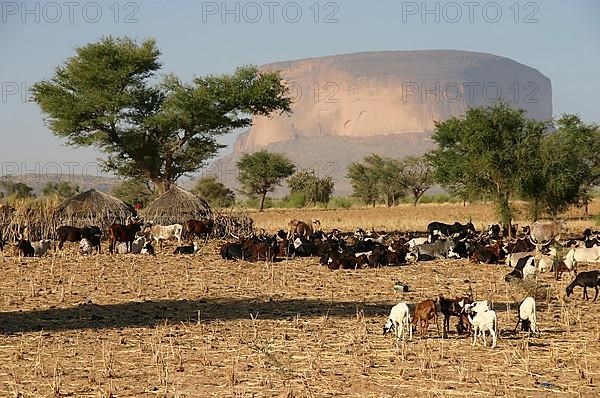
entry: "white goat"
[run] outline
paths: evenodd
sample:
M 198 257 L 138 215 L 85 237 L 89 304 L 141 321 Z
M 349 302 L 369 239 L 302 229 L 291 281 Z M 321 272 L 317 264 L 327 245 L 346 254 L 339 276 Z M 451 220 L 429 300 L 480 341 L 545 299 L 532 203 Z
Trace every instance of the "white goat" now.
M 395 335 L 397 340 L 400 340 L 404 331 L 404 328 L 407 328 L 409 333 L 409 340 L 412 340 L 412 329 L 411 325 L 410 312 L 408 307 L 406 303 L 402 302 L 392 307 L 392 308 L 386 324 L 384 325 L 383 332 L 384 335 L 388 333 L 393 329 L 395 329 Z
M 80 241 L 79 250 L 80 254 L 85 255 L 91 255 L 92 253 L 93 248 L 90 240 L 86 238 L 85 238 Z
M 35 256 L 39 257 L 47 254 L 52 244 L 51 240 L 44 239 L 46 240 L 41 240 L 37 242 L 32 242 L 31 245 L 33 247 Z
M 515 333 L 520 323 L 522 325 L 524 330 L 528 328 L 530 333 L 537 333 L 536 303 L 534 297 L 527 297 L 521 302 L 519 309 L 519 316 L 517 324 L 515 327 L 514 331 Z
M 484 348 L 487 344 L 485 335 L 488 330 L 492 338 L 492 343 L 491 348 L 495 348 L 496 344 L 497 317 L 495 311 L 490 310 L 488 311 L 476 313 L 473 318 L 469 313 L 468 316 L 469 321 L 473 326 L 473 331 L 474 333 L 472 346 L 475 346 L 478 334 L 481 334 Z

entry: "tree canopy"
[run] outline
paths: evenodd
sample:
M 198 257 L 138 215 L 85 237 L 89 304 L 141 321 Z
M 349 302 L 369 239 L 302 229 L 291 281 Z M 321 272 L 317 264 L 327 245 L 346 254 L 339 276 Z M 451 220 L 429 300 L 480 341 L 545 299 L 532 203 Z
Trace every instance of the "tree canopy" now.
M 237 164 L 239 172 L 238 178 L 242 186 L 242 192 L 251 197 L 260 197 L 260 204 L 259 211 L 264 211 L 264 202 L 267 194 L 274 191 L 277 186 L 279 186 L 284 179 L 290 177 L 295 171 L 295 166 L 288 158 L 281 154 L 277 153 L 272 153 L 264 150 L 259 152 L 243 154 Z
M 351 164 L 348 168 L 348 178 L 350 178 L 353 189 L 353 196 L 357 197 L 367 204 L 372 204 L 374 207 L 379 200 L 383 200 L 388 206 L 392 206 L 396 204 L 398 199 L 405 195 L 406 189 L 401 178 L 402 172 L 402 163 L 398 160 L 380 156 L 375 153 L 364 158 L 362 162 L 356 162 Z
M 14 199 L 21 199 L 34 197 L 33 188 L 24 183 L 15 181 L 11 178 L 4 178 L 0 180 L 0 199 L 5 197 L 11 200 Z
M 192 193 L 196 194 L 208 201 L 212 207 L 219 207 L 221 208 L 234 206 L 235 200 L 235 195 L 234 191 L 228 188 L 214 176 L 210 176 L 199 179 L 192 191 Z
M 221 146 L 215 138 L 233 130 L 250 126 L 254 115 L 268 116 L 275 112 L 290 112 L 290 101 L 288 89 L 277 72 L 261 72 L 255 66 L 240 67 L 230 75 L 195 77 L 191 83 L 184 83 L 171 74 L 161 78 L 160 52 L 154 40 L 137 41 L 127 37 L 122 38 L 106 37 L 99 41 L 76 49 L 76 54 L 59 67 L 50 79 L 36 83 L 32 89 L 33 98 L 45 114 L 48 125 L 54 134 L 67 140 L 68 144 L 78 147 L 94 146 L 108 155 L 103 167 L 123 177 L 152 181 L 162 194 L 183 175 L 197 171 L 216 155 Z
M 313 170 L 301 170 L 291 177 L 288 181 L 288 186 L 291 193 L 302 193 L 306 201 L 306 206 L 310 206 L 319 203 L 328 204 L 334 189 L 334 183 L 332 178 L 330 177 L 319 178 Z

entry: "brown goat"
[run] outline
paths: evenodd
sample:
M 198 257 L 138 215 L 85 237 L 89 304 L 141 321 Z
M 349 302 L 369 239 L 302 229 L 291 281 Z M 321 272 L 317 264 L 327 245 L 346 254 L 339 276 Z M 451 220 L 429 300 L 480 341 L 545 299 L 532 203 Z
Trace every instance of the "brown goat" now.
M 467 297 L 460 297 L 453 300 L 444 298 L 440 293 L 439 297 L 440 311 L 444 315 L 443 330 L 443 337 L 446 338 L 450 327 L 450 317 L 454 316 L 459 318 L 459 322 L 457 325 L 457 332 L 460 334 L 471 331 L 471 326 L 467 316 L 463 311 L 465 304 L 473 303 L 471 299 Z
M 422 302 L 417 304 L 416 304 L 412 322 L 416 330 L 418 324 L 421 330 L 421 335 L 424 336 L 428 329 L 429 325 L 429 321 L 433 319 L 436 325 L 438 333 L 439 335 L 439 325 L 437 319 L 437 314 L 436 301 L 432 300 L 426 300 Z

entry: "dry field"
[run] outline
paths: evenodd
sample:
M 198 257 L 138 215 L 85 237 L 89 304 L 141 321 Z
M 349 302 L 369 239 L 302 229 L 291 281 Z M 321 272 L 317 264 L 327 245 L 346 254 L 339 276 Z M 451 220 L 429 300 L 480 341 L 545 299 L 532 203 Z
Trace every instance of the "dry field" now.
M 508 286 L 502 279 L 508 271 L 504 266 L 472 265 L 465 261 L 439 261 L 396 268 L 332 272 L 318 265 L 318 259 L 305 259 L 271 264 L 222 261 L 218 255 L 217 242 L 212 242 L 193 258 L 163 254 L 155 258 L 128 255 L 81 257 L 73 252 L 39 259 L 23 259 L 0 253 L 2 272 L 0 310 L 0 397 L 405 397 L 502 396 L 509 397 L 600 396 L 600 327 L 598 311 L 600 303 L 582 301 L 579 287 L 569 299 L 563 296 L 569 276 L 556 283 L 547 273 L 540 276 L 536 286 Z M 397 344 L 391 336 L 382 336 L 382 328 L 391 306 L 402 300 L 412 304 L 423 299 L 464 294 L 471 289 L 477 298 L 493 300 L 502 332 L 496 349 L 469 346 L 472 340 L 452 334 L 443 340 L 432 324 L 427 335 Z M 325 227 L 417 228 L 417 220 L 441 220 L 469 218 L 468 208 L 438 206 L 414 208 L 317 212 Z M 533 338 L 512 332 L 516 322 L 516 303 L 529 294 L 536 295 L 541 336 Z M 313 214 L 268 212 L 257 216 L 258 225 L 277 230 L 291 217 L 312 218 Z M 482 208 L 470 214 L 479 227 L 489 219 L 482 217 L 490 211 Z M 409 284 L 411 292 L 399 294 L 391 288 L 396 280 Z M 571 221 L 573 229 L 583 222 Z

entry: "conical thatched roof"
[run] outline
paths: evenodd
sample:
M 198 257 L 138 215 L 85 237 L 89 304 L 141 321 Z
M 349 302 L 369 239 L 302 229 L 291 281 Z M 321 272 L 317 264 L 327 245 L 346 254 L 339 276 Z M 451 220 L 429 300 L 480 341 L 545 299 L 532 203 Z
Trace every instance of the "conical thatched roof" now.
M 106 228 L 114 223 L 125 223 L 127 219 L 135 215 L 135 210 L 131 206 L 108 194 L 92 189 L 91 190 L 78 194 L 66 200 L 59 205 L 57 209 L 56 214 L 64 226 L 68 224 L 74 226 L 95 225 Z
M 142 214 L 145 221 L 163 225 L 169 225 L 177 223 L 182 224 L 191 219 L 199 219 L 211 217 L 212 213 L 210 206 L 205 200 L 198 196 L 186 191 L 179 187 L 173 185 L 173 187 L 153 201 L 152 203 L 142 210 Z

